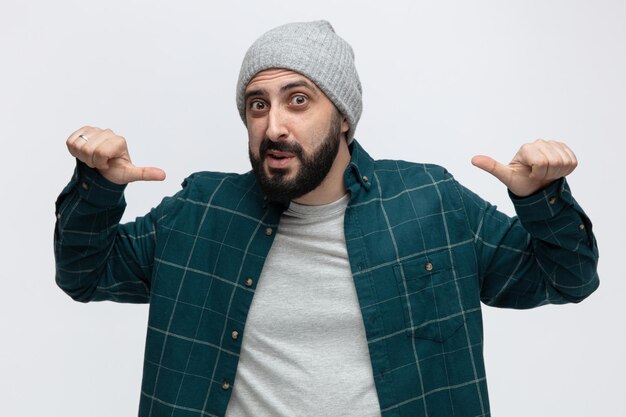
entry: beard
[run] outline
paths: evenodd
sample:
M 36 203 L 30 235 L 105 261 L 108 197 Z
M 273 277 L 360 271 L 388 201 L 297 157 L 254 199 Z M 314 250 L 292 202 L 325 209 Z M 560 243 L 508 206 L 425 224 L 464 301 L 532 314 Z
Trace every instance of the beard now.
M 259 157 L 255 156 L 249 148 L 249 156 L 252 167 L 261 188 L 264 193 L 270 200 L 286 202 L 305 195 L 319 186 L 329 172 L 339 151 L 341 120 L 339 113 L 335 112 L 326 136 L 320 145 L 310 155 L 306 154 L 298 142 L 276 142 L 264 137 L 259 147 Z M 289 169 L 282 169 L 270 168 L 268 174 L 262 165 L 269 150 L 273 150 L 292 153 L 300 161 L 300 167 L 294 178 L 288 179 Z

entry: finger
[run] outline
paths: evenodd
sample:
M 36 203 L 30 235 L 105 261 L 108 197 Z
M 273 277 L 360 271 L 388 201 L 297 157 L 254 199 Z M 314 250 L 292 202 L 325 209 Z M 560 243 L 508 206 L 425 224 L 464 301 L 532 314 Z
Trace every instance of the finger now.
M 557 142 L 553 141 L 550 142 L 551 148 L 554 153 L 558 155 L 559 160 L 558 164 L 554 163 L 551 167 L 551 171 L 549 174 L 550 177 L 556 178 L 560 178 L 568 174 L 572 169 L 572 165 L 571 159 L 569 155 L 565 150 L 563 146 Z
M 124 139 L 118 136 L 110 129 L 100 129 L 88 132 L 90 136 L 86 142 L 80 138 L 76 140 L 83 143 L 79 145 L 79 158 L 89 166 L 95 168 L 105 169 L 108 165 L 108 160 L 113 157 L 118 156 L 115 153 L 116 146 L 121 149 L 117 151 L 119 155 L 124 154 L 126 150 Z M 105 152 L 101 152 L 104 148 Z M 120 140 L 122 143 L 120 146 Z
M 161 169 L 156 167 L 137 167 L 133 165 L 129 165 L 127 169 L 124 174 L 124 183 L 139 181 L 163 181 L 166 176 L 165 172 Z
M 71 134 L 68 138 L 66 142 L 69 144 L 74 143 L 79 143 L 78 140 L 83 140 L 82 136 L 88 140 L 93 137 L 100 133 L 102 129 L 95 127 L 88 126 L 84 126 L 79 129 Z
M 505 165 L 488 156 L 482 155 L 475 155 L 471 161 L 473 165 L 491 174 L 508 186 L 510 181 L 511 173 L 509 168 Z
M 555 141 L 538 140 L 531 144 L 527 147 L 528 153 L 524 156 L 528 162 L 533 167 L 531 177 L 543 181 L 551 181 L 562 177 L 570 173 L 575 166 L 572 163 L 570 155 L 565 151 L 566 145 Z
M 561 173 L 561 176 L 566 176 L 572 172 L 577 167 L 578 163 L 577 159 L 573 151 L 564 143 L 558 142 L 554 142 L 557 149 L 561 154 L 563 158 L 564 162 Z
M 73 143 L 82 133 L 83 135 L 86 130 L 92 128 L 89 126 L 84 126 L 70 134 L 66 142 L 68 145 L 72 143 Z
M 560 160 L 560 156 L 555 157 L 553 152 L 546 145 L 546 141 L 539 139 L 532 143 L 524 144 L 515 156 L 514 160 L 530 169 L 528 177 L 533 180 L 544 182 L 552 165 L 559 165 L 557 159 Z
M 88 126 L 84 126 L 71 134 L 66 141 L 66 144 L 71 155 L 85 162 L 84 157 L 82 154 L 82 150 L 85 146 L 91 137 L 93 137 L 99 133 L 101 129 Z
M 529 175 L 531 179 L 544 182 L 548 180 L 548 174 L 551 168 L 548 159 L 544 157 L 545 158 L 537 158 L 537 162 L 531 163 L 531 171 Z
M 116 158 L 122 158 L 131 163 L 126 141 L 124 137 L 112 134 L 114 135 L 101 135 L 94 139 L 93 147 L 90 158 L 92 166 L 98 169 L 109 169 L 109 160 Z
M 574 165 L 577 165 L 578 163 L 577 158 L 575 154 L 571 148 L 564 143 L 561 143 L 563 150 L 569 155 L 570 159 Z
M 542 150 L 536 147 L 531 151 L 520 155 L 519 161 L 530 168 L 529 179 L 540 181 L 544 181 L 550 169 L 550 161 L 549 159 Z

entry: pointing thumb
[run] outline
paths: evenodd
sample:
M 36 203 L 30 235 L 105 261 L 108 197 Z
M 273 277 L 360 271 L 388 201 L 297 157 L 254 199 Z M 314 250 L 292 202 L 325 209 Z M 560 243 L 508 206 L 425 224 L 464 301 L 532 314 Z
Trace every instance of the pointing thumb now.
M 162 181 L 165 179 L 166 175 L 162 169 L 154 167 L 137 167 L 133 166 L 129 168 L 127 180 L 128 182 L 141 181 Z
M 473 165 L 491 174 L 505 184 L 507 184 L 510 176 L 508 168 L 506 165 L 500 163 L 492 158 L 488 156 L 482 155 L 475 155 L 471 161 Z

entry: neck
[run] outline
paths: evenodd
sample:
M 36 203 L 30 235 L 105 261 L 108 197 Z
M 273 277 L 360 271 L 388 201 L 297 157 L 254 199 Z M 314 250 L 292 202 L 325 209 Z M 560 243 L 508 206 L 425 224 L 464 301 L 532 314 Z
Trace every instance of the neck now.
M 346 169 L 350 162 L 351 158 L 347 144 L 345 140 L 341 140 L 338 153 L 327 175 L 317 188 L 306 194 L 292 201 L 299 204 L 306 205 L 322 205 L 332 203 L 342 197 L 346 192 L 343 176 Z

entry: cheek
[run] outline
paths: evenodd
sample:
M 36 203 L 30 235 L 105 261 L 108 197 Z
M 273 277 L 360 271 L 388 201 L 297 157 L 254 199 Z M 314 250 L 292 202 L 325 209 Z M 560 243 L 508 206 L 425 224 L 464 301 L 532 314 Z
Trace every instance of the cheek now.
M 247 128 L 248 138 L 249 147 L 255 154 L 258 153 L 259 146 L 264 138 L 264 131 L 258 128 L 258 126 L 252 125 L 249 124 Z
M 248 145 L 248 151 L 249 155 L 255 159 L 259 160 L 260 158 L 259 145 L 260 144 L 249 140 Z
M 306 135 L 307 139 L 306 143 L 302 144 L 306 152 L 310 153 L 318 149 L 322 145 L 325 140 L 329 130 L 327 124 L 328 123 L 321 123 L 310 126 L 307 132 L 308 134 Z

